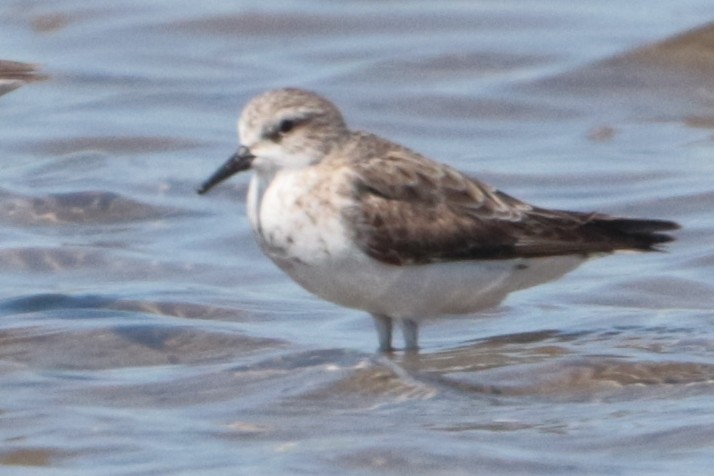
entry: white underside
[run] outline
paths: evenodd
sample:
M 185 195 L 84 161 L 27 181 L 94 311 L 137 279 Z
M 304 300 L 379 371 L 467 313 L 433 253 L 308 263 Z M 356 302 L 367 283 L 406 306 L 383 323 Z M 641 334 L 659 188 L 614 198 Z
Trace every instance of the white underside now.
M 308 291 L 324 299 L 343 306 L 393 318 L 419 320 L 429 317 L 470 313 L 497 305 L 511 292 L 540 284 L 558 278 L 578 266 L 585 258 L 578 255 L 530 259 L 452 262 L 423 265 L 397 266 L 381 263 L 367 256 L 350 240 L 340 214 L 341 207 L 349 205 L 348 198 L 335 192 L 341 180 L 333 175 L 328 178 L 309 169 L 281 170 L 273 177 L 261 177 L 257 173 L 251 180 L 248 197 L 248 214 L 258 242 L 268 256 L 293 279 Z
M 458 262 L 408 266 L 395 266 L 383 264 L 367 259 L 349 259 L 326 262 L 316 266 L 298 263 L 280 258 L 274 258 L 275 263 L 307 290 L 327 300 L 347 307 L 365 310 L 370 313 L 400 319 L 408 318 L 415 320 L 443 315 L 471 313 L 497 305 L 511 292 L 540 284 L 558 278 L 580 264 L 584 259 L 571 256 L 567 257 L 481 262 Z

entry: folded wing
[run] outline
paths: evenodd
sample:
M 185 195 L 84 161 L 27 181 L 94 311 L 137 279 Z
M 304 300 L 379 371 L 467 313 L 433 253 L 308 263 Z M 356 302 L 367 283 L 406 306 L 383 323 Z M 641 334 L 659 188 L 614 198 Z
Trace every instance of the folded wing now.
M 658 244 L 672 241 L 672 237 L 664 232 L 679 228 L 673 221 L 618 218 L 596 213 L 584 213 L 542 209 L 520 201 L 487 185 L 405 149 L 396 149 L 387 153 L 365 158 L 353 164 L 355 171 L 354 197 L 359 205 L 345 210 L 344 215 L 355 240 L 366 254 L 382 262 L 399 265 L 461 260 L 491 260 L 609 252 L 622 249 L 630 249 L 647 251 L 656 250 Z

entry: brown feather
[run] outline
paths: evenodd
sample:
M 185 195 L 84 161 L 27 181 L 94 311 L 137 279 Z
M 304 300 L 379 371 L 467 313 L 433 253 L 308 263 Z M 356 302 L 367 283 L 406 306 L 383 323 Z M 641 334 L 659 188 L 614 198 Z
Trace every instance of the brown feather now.
M 474 179 L 469 178 L 449 167 L 432 161 L 403 147 L 364 133 L 354 133 L 351 146 L 365 151 L 351 162 L 355 174 L 352 194 L 358 205 L 344 211 L 343 215 L 361 249 L 370 256 L 383 262 L 397 265 L 422 264 L 443 261 L 524 258 L 607 252 L 623 249 L 654 250 L 657 244 L 672 241 L 672 236 L 660 232 L 677 229 L 678 225 L 670 221 L 617 218 L 601 214 L 550 210 L 531 206 Z

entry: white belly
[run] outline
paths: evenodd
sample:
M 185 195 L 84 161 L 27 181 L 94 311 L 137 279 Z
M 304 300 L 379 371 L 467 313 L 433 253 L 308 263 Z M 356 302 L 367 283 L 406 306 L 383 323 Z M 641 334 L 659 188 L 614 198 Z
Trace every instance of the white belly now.
M 351 259 L 326 261 L 320 266 L 313 266 L 301 263 L 274 261 L 307 290 L 329 301 L 348 307 L 397 318 L 420 319 L 442 315 L 470 313 L 497 305 L 511 292 L 540 284 L 558 278 L 579 265 L 584 258 L 575 256 L 523 260 L 467 261 L 421 265 L 397 266 L 376 262 L 369 258 L 356 256 Z
M 325 195 L 338 196 L 328 185 L 319 182 L 308 173 L 281 172 L 266 186 L 256 174 L 251 181 L 248 200 L 248 212 L 257 240 L 267 255 L 293 279 L 307 290 L 324 299 L 344 306 L 396 318 L 418 319 L 442 315 L 470 313 L 499 304 L 510 292 L 540 284 L 558 278 L 576 267 L 586 259 L 581 256 L 569 256 L 513 260 L 463 261 L 422 265 L 398 266 L 381 263 L 367 256 L 352 243 L 341 217 L 340 209 L 347 204 L 347 197 L 334 202 L 325 200 Z

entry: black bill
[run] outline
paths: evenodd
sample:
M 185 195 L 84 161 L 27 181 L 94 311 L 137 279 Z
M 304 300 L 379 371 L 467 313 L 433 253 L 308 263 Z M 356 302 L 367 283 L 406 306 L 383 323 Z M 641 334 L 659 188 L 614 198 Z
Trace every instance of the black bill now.
M 252 161 L 255 157 L 247 147 L 241 146 L 236 153 L 231 156 L 224 164 L 197 189 L 197 194 L 204 194 L 216 185 L 235 174 L 250 169 Z

